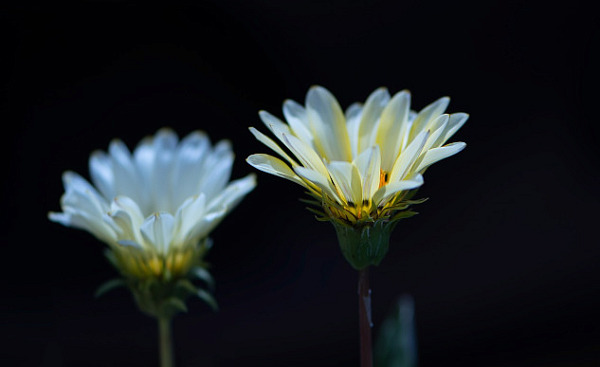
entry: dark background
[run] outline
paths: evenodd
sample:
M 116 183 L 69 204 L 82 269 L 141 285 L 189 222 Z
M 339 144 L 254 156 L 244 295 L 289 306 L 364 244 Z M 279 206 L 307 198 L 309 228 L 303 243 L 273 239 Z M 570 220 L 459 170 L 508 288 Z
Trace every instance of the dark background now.
M 466 150 L 428 170 L 420 196 L 431 198 L 416 209 L 422 214 L 401 223 L 393 234 L 390 255 L 372 273 L 374 334 L 400 294 L 410 294 L 415 298 L 420 366 L 502 367 L 535 366 L 600 366 L 598 197 L 598 75 L 600 36 L 598 15 L 580 2 L 513 1 L 457 2 L 380 1 L 306 2 L 229 0 L 158 6 L 113 2 L 89 2 L 72 5 L 4 7 L 0 13 L 2 48 L 2 227 L 2 364 L 8 366 L 157 366 L 156 324 L 138 311 L 128 293 L 121 289 L 94 300 L 95 287 L 116 275 L 102 255 L 104 245 L 85 232 L 66 228 L 46 220 L 47 211 L 60 209 L 61 173 L 69 168 L 87 177 L 87 158 L 93 149 L 106 149 L 111 138 L 121 137 L 130 147 L 162 126 L 172 126 L 181 136 L 200 128 L 214 140 L 231 139 L 237 156 L 233 178 L 255 171 L 243 161 L 251 153 L 269 151 L 246 130 L 249 125 L 265 131 L 256 113 L 261 108 L 281 117 L 281 103 L 286 97 L 302 102 L 309 87 L 317 83 L 331 89 L 344 108 L 383 85 L 393 93 L 405 88 L 412 91 L 415 110 L 446 94 L 452 97 L 449 112 L 470 112 L 471 118 L 453 139 L 468 142 Z M 258 172 L 258 186 L 212 234 L 216 245 L 208 257 L 217 283 L 218 314 L 198 300 L 189 302 L 190 312 L 174 319 L 177 366 L 358 366 L 356 274 L 342 259 L 331 224 L 317 222 L 298 200 L 303 189 L 276 177 Z

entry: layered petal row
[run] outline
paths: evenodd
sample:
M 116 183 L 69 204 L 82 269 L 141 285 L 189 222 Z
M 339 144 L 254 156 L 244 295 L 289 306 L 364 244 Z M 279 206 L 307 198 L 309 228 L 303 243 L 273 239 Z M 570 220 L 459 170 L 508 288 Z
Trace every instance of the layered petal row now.
M 183 259 L 176 260 L 177 255 L 192 256 L 191 248 L 207 237 L 214 228 L 255 186 L 255 178 L 252 174 L 229 183 L 234 157 L 230 143 L 222 141 L 213 146 L 205 132 L 193 132 L 181 140 L 171 129 L 161 129 L 153 136 L 143 139 L 132 153 L 121 140 L 111 141 L 107 152 L 99 151 L 92 153 L 89 162 L 91 183 L 76 173 L 68 171 L 63 174 L 64 193 L 61 199 L 62 212 L 50 212 L 49 219 L 67 226 L 86 230 L 107 244 L 117 255 L 126 253 L 134 257 L 123 260 L 133 265 L 152 268 L 152 261 L 158 262 L 163 269 L 169 260 L 180 265 L 168 270 L 172 272 L 186 272 Z
M 372 221 L 389 215 L 397 209 L 405 207 L 403 200 L 410 191 L 423 185 L 422 175 L 429 166 L 464 149 L 466 143 L 460 142 L 445 144 L 469 117 L 464 113 L 445 114 L 450 98 L 443 97 L 417 112 L 410 109 L 410 93 L 404 90 L 391 96 L 385 87 L 378 89 L 369 96 L 364 104 L 354 103 L 344 113 L 335 97 L 325 88 L 316 85 L 308 91 L 304 106 L 292 100 L 286 100 L 283 105 L 284 122 L 266 111 L 260 111 L 259 117 L 277 140 L 273 140 L 253 127 L 249 129 L 257 139 L 279 155 L 282 159 L 266 154 L 255 154 L 248 157 L 247 162 L 259 170 L 290 180 L 304 187 L 314 196 L 322 202 L 324 212 L 327 216 L 354 224 L 361 221 Z

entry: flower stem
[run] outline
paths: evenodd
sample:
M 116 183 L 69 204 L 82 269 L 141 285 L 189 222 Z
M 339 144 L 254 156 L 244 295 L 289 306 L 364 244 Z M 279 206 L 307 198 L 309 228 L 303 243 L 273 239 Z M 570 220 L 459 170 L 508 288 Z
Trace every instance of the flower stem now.
M 358 290 L 359 304 L 359 318 L 360 340 L 360 367 L 373 367 L 372 347 L 371 328 L 372 328 L 371 315 L 371 291 L 369 288 L 369 266 L 359 270 Z
M 160 361 L 160 367 L 174 367 L 172 346 L 171 327 L 171 319 L 164 317 L 158 317 L 159 335 Z

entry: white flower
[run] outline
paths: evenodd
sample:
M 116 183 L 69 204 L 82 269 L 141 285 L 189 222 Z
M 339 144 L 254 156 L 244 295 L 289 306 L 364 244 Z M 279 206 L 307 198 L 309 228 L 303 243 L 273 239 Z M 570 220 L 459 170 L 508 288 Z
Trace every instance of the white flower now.
M 265 154 L 255 154 L 248 157 L 248 163 L 260 170 L 292 181 L 308 189 L 311 194 L 321 200 L 324 210 L 328 217 L 341 219 L 352 224 L 362 221 L 370 221 L 385 217 L 408 206 L 403 201 L 407 193 L 423 184 L 422 174 L 431 164 L 457 153 L 465 147 L 465 143 L 460 142 L 444 145 L 449 138 L 464 124 L 468 117 L 465 113 L 444 114 L 450 98 L 441 98 L 418 112 L 410 110 L 410 93 L 403 90 L 392 97 L 385 88 L 378 89 L 371 94 L 364 105 L 356 103 L 350 106 L 344 114 L 335 97 L 325 88 L 316 85 L 307 92 L 305 107 L 292 100 L 286 100 L 283 105 L 283 111 L 287 124 L 265 111 L 260 111 L 260 117 L 267 127 L 292 154 L 288 154 L 274 141 L 254 128 L 249 128 L 255 137 L 281 156 L 284 160 Z
M 228 183 L 234 158 L 230 143 L 223 140 L 213 147 L 204 132 L 193 132 L 180 141 L 175 133 L 168 129 L 161 129 L 152 137 L 148 137 L 141 141 L 132 154 L 121 140 L 114 140 L 110 143 L 108 152 L 96 151 L 90 156 L 89 165 L 92 184 L 74 172 L 64 172 L 63 177 L 65 192 L 61 199 L 62 213 L 49 212 L 49 219 L 67 226 L 86 230 L 109 245 L 120 270 L 127 275 L 140 278 L 161 277 L 168 271 L 168 276 L 182 276 L 200 260 L 194 258 L 198 253 L 197 246 L 240 200 L 255 187 L 255 176 L 251 175 Z

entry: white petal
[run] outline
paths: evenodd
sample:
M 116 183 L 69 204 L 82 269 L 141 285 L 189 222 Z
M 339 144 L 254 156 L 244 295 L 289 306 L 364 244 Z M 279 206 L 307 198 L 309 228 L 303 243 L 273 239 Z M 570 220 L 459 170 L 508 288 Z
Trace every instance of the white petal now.
M 350 145 L 351 145 L 352 157 L 356 157 L 358 154 L 359 135 L 358 134 L 363 109 L 361 103 L 354 103 L 348 107 L 345 113 L 347 129 L 348 130 Z
M 167 252 L 172 238 L 174 225 L 175 221 L 173 216 L 166 212 L 159 212 L 161 213 L 156 213 L 148 217 L 141 226 L 141 232 L 144 239 L 148 244 L 153 246 L 159 253 L 164 254 Z
M 294 136 L 284 134 L 283 137 L 284 142 L 288 148 L 305 167 L 312 169 L 318 172 L 323 175 L 327 176 L 328 172 L 319 155 L 315 152 L 313 148 L 308 145 Z
M 49 212 L 48 215 L 48 219 L 54 222 L 56 222 L 61 224 L 67 227 L 76 227 L 72 224 L 71 219 L 71 215 L 66 213 L 60 212 Z
M 286 120 L 290 126 L 294 134 L 300 139 L 310 144 L 313 139 L 312 132 L 310 131 L 310 127 L 306 110 L 302 106 L 296 102 L 292 100 L 285 100 L 283 106 L 283 112 Z
M 306 107 L 311 127 L 314 133 L 314 143 L 316 148 L 330 161 L 334 160 L 347 161 L 351 161 L 351 151 L 348 133 L 346 126 L 344 115 L 336 99 L 329 91 L 322 87 L 318 86 L 309 89 L 306 98 Z
M 355 161 L 355 163 L 361 176 L 363 188 L 362 195 L 364 200 L 369 200 L 377 190 L 379 188 L 380 178 L 381 157 L 379 147 L 376 145 L 366 150 L 359 155 Z
M 434 120 L 429 124 L 428 129 L 431 133 L 426 142 L 422 150 L 421 154 L 421 158 L 423 157 L 425 152 L 426 152 L 433 147 L 439 146 L 444 138 L 444 134 L 447 128 L 449 117 L 447 114 L 443 114 Z
M 144 221 L 143 215 L 139 207 L 131 198 L 124 196 L 118 196 L 113 201 L 111 205 L 111 210 L 108 215 L 110 221 L 106 221 L 109 225 L 113 226 L 114 230 L 119 234 L 119 238 L 135 241 L 142 244 L 143 242 L 140 232 L 140 228 Z
M 382 160 L 381 166 L 384 171 L 390 172 L 396 159 L 403 146 L 402 141 L 406 134 L 410 126 L 408 120 L 410 109 L 411 94 L 407 91 L 403 91 L 394 95 L 394 96 L 383 110 L 381 114 L 381 121 L 378 127 L 376 141 L 381 148 Z
M 207 196 L 208 200 L 207 209 L 209 212 L 223 209 L 227 212 L 234 208 L 244 196 L 254 189 L 256 185 L 256 176 L 253 174 L 249 174 L 243 178 L 232 181 L 218 196 L 213 197 Z
M 333 161 L 328 165 L 328 169 L 333 182 L 343 195 L 347 203 L 353 203 L 360 206 L 362 202 L 362 188 L 360 175 L 356 166 L 349 162 L 339 161 Z
M 224 218 L 227 213 L 227 209 L 222 209 L 220 210 L 211 212 L 204 215 L 201 220 L 196 223 L 190 230 L 187 235 L 184 241 L 186 243 L 191 243 L 196 242 L 201 239 L 206 238 L 209 234 Z
M 389 93 L 386 88 L 379 88 L 372 93 L 368 98 L 362 112 L 362 116 L 359 128 L 359 139 L 358 152 L 361 152 L 375 144 L 375 141 L 377 129 L 377 123 L 379 122 L 381 114 L 383 110 L 389 101 L 390 97 Z
M 389 183 L 399 182 L 406 176 L 408 175 L 412 166 L 419 156 L 427 139 L 430 134 L 429 131 L 422 131 L 407 147 L 400 155 L 396 161 L 390 173 Z
M 208 199 L 216 195 L 222 191 L 230 178 L 234 159 L 234 155 L 229 142 L 227 141 L 220 141 L 211 154 L 208 156 L 207 161 L 202 170 L 202 180 L 199 186 L 199 192 L 203 192 Z
M 297 165 L 297 162 L 281 149 L 278 144 L 268 137 L 256 129 L 250 126 L 249 130 L 256 138 L 258 140 L 287 160 L 291 165 Z
M 140 185 L 141 183 L 135 166 L 132 160 L 131 154 L 125 144 L 119 140 L 113 140 L 109 145 L 109 154 L 112 162 L 112 166 L 114 174 L 114 186 L 116 195 L 125 195 L 130 197 L 137 201 L 141 201 L 140 190 Z
M 66 207 L 71 206 L 87 212 L 91 213 L 95 216 L 99 216 L 108 210 L 109 205 L 105 199 L 84 179 L 76 173 L 71 171 L 66 171 L 63 175 L 63 182 L 65 189 L 65 193 L 61 198 L 61 206 Z
M 65 226 L 84 230 L 90 233 L 102 241 L 110 245 L 116 240 L 116 233 L 103 221 L 101 217 L 95 217 L 90 215 L 89 213 L 83 212 L 73 208 L 64 208 L 64 213 L 59 213 L 51 212 L 48 214 L 48 218 Z
M 443 97 L 427 106 L 419 112 L 412 125 L 410 133 L 410 138 L 412 138 L 419 134 L 422 130 L 426 129 L 427 124 L 433 119 L 436 118 L 444 112 L 448 105 L 451 100 L 447 97 Z
M 62 176 L 63 185 L 65 189 L 65 192 L 77 191 L 83 193 L 91 192 L 92 193 L 101 200 L 105 201 L 104 199 L 90 183 L 78 174 L 72 171 L 65 171 Z
M 280 177 L 284 178 L 301 185 L 306 186 L 304 182 L 299 178 L 287 164 L 281 160 L 275 157 L 265 154 L 253 154 L 246 159 L 247 162 L 254 167 L 264 172 Z
M 171 129 L 160 129 L 153 140 L 154 158 L 153 169 L 151 183 L 151 201 L 152 205 L 151 210 L 157 212 L 161 211 L 174 212 L 175 208 L 173 207 L 171 194 L 173 190 L 173 181 L 170 179 L 178 141 L 177 135 Z
M 146 137 L 138 144 L 133 154 L 133 158 L 140 178 L 141 184 L 139 188 L 141 192 L 140 196 L 140 200 L 136 201 L 143 213 L 151 213 L 154 209 L 151 202 L 152 196 L 152 185 L 151 183 L 154 178 L 154 164 L 156 152 L 154 150 L 152 137 Z
M 398 182 L 391 183 L 380 188 L 375 194 L 373 199 L 376 205 L 380 205 L 390 200 L 394 196 L 401 191 L 410 190 L 422 186 L 423 182 L 423 177 L 419 174 L 410 180 L 405 180 Z
M 202 220 L 206 212 L 206 198 L 204 194 L 201 194 L 196 196 L 190 197 L 184 201 L 177 211 L 175 218 L 177 228 L 174 240 L 174 245 L 181 245 L 186 244 L 185 240 L 196 225 L 196 224 Z
M 272 130 L 274 127 L 278 131 L 283 132 L 291 134 L 289 127 L 278 118 L 266 111 L 263 110 L 259 111 L 259 116 L 265 125 L 277 136 L 278 136 L 277 132 Z
M 170 206 L 173 209 L 179 207 L 188 197 L 198 194 L 198 187 L 199 183 L 202 179 L 202 168 L 207 158 L 210 147 L 210 142 L 205 133 L 196 131 L 185 137 L 181 142 L 177 150 L 174 160 L 171 174 L 172 196 L 172 202 Z
M 447 130 L 444 141 L 440 144 L 443 144 L 451 138 L 465 123 L 469 117 L 469 115 L 465 113 L 455 113 L 450 115 L 450 118 L 448 123 Z
M 316 185 L 316 186 L 322 190 L 323 194 L 327 195 L 332 199 L 341 204 L 345 204 L 345 200 L 341 199 L 332 183 L 329 179 L 329 174 L 326 176 L 324 176 L 319 172 L 300 166 L 296 166 L 298 167 L 294 167 L 294 171 L 300 176 Z
M 100 151 L 96 151 L 91 154 L 89 161 L 89 170 L 92 181 L 103 195 L 105 199 L 110 200 L 116 196 L 115 187 L 115 182 L 114 173 L 112 167 L 112 162 L 106 153 Z
M 417 168 L 416 172 L 420 172 L 432 164 L 438 161 L 456 154 L 465 148 L 466 144 L 463 142 L 456 142 L 438 148 L 432 149 L 427 152 Z

